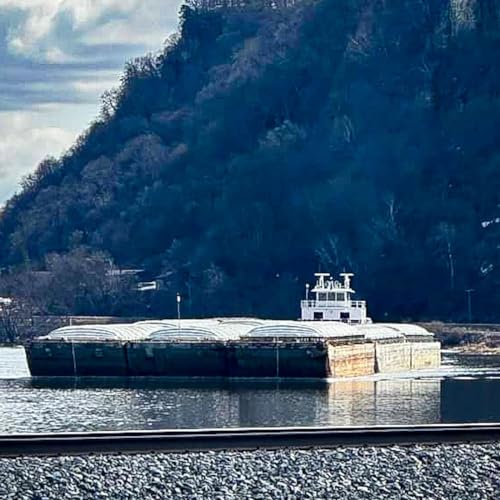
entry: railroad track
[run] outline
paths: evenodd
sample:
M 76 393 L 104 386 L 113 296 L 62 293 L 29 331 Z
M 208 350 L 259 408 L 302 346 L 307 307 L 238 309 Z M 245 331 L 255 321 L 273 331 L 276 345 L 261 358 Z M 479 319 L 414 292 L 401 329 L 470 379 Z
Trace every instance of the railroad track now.
M 374 446 L 451 443 L 482 443 L 500 441 L 500 422 L 490 424 L 450 424 L 403 426 L 344 427 L 299 427 L 210 429 L 139 431 L 124 431 L 65 433 L 0 434 L 0 457 L 29 456 L 80 455 L 90 454 L 167 452 L 184 452 L 218 450 L 252 450 L 259 449 L 331 447 L 342 446 Z

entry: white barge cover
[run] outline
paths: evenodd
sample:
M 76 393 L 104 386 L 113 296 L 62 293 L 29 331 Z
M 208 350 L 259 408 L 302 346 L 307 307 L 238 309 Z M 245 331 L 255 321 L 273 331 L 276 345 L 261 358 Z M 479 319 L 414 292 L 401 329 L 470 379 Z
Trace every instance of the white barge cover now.
M 102 341 L 124 341 L 145 339 L 154 332 L 161 328 L 155 325 L 131 323 L 129 324 L 89 325 L 79 325 L 62 327 L 52 331 L 48 335 L 38 338 L 42 340 L 84 341 L 91 341 L 95 340 Z
M 345 338 L 360 337 L 363 335 L 358 333 L 355 328 L 345 323 L 322 321 L 269 321 L 264 324 L 256 327 L 249 331 L 241 337 L 247 339 L 282 338 L 293 338 L 297 339 L 304 338 L 318 338 L 322 339 L 333 338 Z
M 371 341 L 403 341 L 407 339 L 426 339 L 434 335 L 421 326 L 408 324 L 386 323 L 355 325 L 332 321 L 285 321 L 263 320 L 251 318 L 209 318 L 211 319 L 154 320 L 123 324 L 66 326 L 55 330 L 39 339 L 44 340 L 79 341 L 138 341 L 142 340 L 161 341 L 176 341 L 203 340 L 224 341 L 239 340 L 290 339 L 298 340 L 302 338 L 327 339 L 351 339 Z
M 229 323 L 226 324 L 222 323 L 207 324 L 205 325 L 197 323 L 191 324 L 185 322 L 177 326 L 170 326 L 160 329 L 148 336 L 148 340 L 156 341 L 183 340 L 215 340 L 221 341 L 238 340 L 250 329 L 254 327 L 250 325 Z
M 401 333 L 406 337 L 426 337 L 433 336 L 433 333 L 420 326 L 414 324 L 400 323 L 381 323 L 380 325 L 389 327 L 394 329 Z

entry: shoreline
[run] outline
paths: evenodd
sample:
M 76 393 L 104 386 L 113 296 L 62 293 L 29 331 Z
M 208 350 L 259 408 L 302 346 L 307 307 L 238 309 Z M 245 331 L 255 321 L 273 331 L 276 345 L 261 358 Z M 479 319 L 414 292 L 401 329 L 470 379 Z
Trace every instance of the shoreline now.
M 443 346 L 442 351 L 447 351 L 447 352 L 463 354 L 472 355 L 500 355 L 500 346 L 491 346 L 487 344 L 483 343 L 473 343 L 469 344 L 465 344 L 457 346 Z

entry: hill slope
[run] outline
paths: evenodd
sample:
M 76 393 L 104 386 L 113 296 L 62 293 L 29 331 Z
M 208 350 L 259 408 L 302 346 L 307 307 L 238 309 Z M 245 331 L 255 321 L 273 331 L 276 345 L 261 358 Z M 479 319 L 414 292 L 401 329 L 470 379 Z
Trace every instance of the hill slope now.
M 207 11 L 182 8 L 179 35 L 170 39 L 162 53 L 128 63 L 119 88 L 104 95 L 102 114 L 63 158 L 44 161 L 7 205 L 0 220 L 1 264 L 5 266 L 40 265 L 49 252 L 64 252 L 81 245 L 108 252 L 122 266 L 140 266 L 164 275 L 167 286 L 155 312 L 168 315 L 167 298 L 178 289 L 189 295 L 190 314 L 253 314 L 294 317 L 304 282 L 318 269 L 359 273 L 355 285 L 376 317 L 461 319 L 466 312 L 465 288 L 474 288 L 474 314 L 483 320 L 500 320 L 499 301 L 500 105 L 500 0 L 387 0 L 322 0 L 286 9 L 222 9 Z

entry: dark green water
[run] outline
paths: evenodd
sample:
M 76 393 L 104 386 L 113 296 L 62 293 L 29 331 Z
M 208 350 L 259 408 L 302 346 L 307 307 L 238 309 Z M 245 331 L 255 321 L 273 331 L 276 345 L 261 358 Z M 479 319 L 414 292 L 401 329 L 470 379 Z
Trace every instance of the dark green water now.
M 23 348 L 0 348 L 0 433 L 21 432 L 140 429 L 298 425 L 303 426 L 338 425 L 412 424 L 423 423 L 500 421 L 500 356 L 444 354 L 441 369 L 419 373 L 418 378 L 410 374 L 400 374 L 388 378 L 374 377 L 336 381 L 282 381 L 269 380 L 215 381 L 154 379 L 150 380 L 110 379 L 77 380 L 71 379 L 30 379 Z

